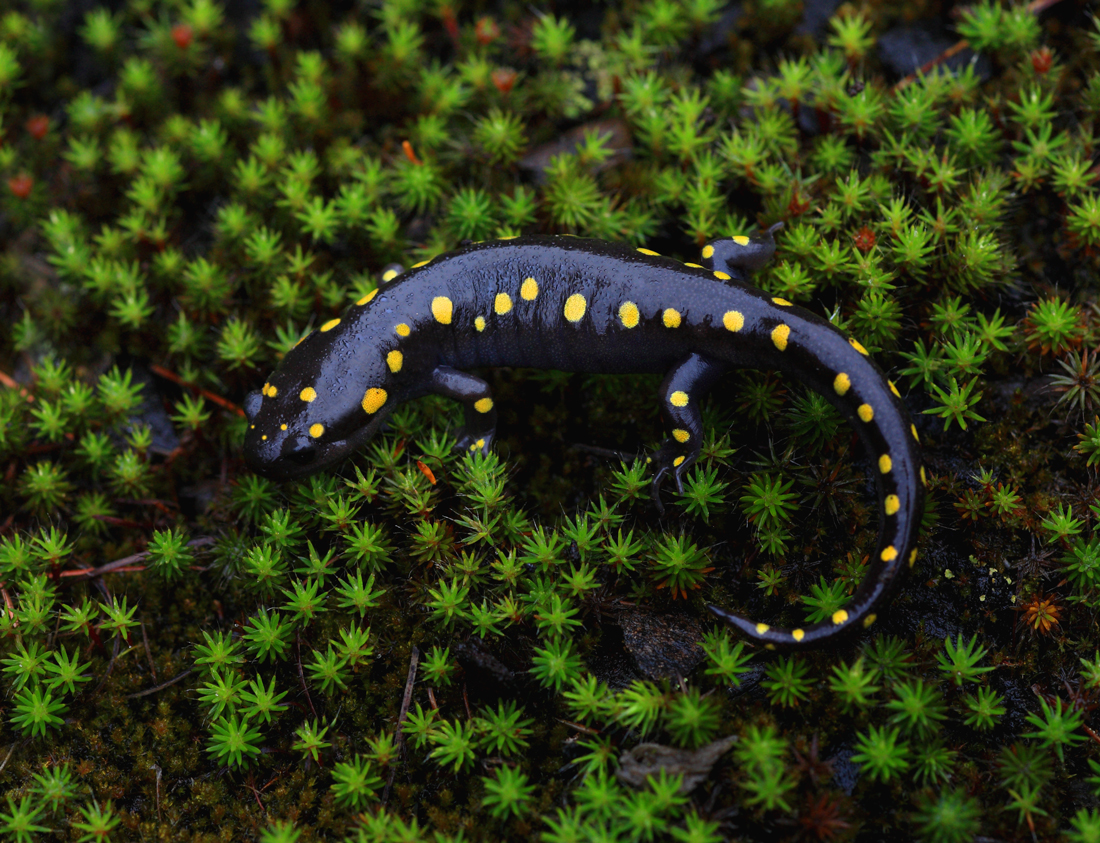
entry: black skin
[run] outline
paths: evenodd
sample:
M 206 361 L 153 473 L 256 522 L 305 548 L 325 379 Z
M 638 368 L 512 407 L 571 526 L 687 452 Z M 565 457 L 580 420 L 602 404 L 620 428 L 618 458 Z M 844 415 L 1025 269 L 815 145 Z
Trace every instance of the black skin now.
M 871 625 L 894 592 L 907 562 L 911 567 L 923 504 L 923 479 L 916 431 L 896 390 L 861 347 L 819 316 L 747 285 L 747 276 L 773 257 L 775 225 L 760 237 L 720 239 L 704 247 L 702 265 L 687 264 L 619 244 L 568 237 L 525 237 L 468 245 L 404 272 L 390 267 L 385 285 L 306 338 L 288 354 L 261 391 L 250 395 L 244 405 L 251 424 L 243 452 L 250 468 L 271 479 L 288 480 L 317 472 L 342 460 L 377 433 L 396 404 L 430 393 L 448 396 L 463 404 L 465 418 L 455 446 L 460 450 L 489 452 L 495 435 L 496 412 L 487 382 L 467 372 L 471 368 L 517 366 L 594 373 L 666 372 L 659 396 L 669 436 L 652 457 L 654 499 L 666 481 L 682 491 L 684 474 L 699 456 L 703 435 L 699 401 L 727 370 L 738 368 L 780 369 L 824 395 L 854 426 L 876 470 L 881 522 L 878 546 L 865 579 L 847 607 L 822 623 L 793 631 L 759 624 L 712 606 L 712 610 L 747 637 L 769 648 L 804 649 Z

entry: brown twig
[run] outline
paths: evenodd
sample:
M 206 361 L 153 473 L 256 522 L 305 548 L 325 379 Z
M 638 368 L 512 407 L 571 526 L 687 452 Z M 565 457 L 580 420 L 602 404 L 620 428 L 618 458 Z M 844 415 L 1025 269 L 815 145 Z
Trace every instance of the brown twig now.
M 298 673 L 307 701 L 315 719 L 319 718 L 312 702 L 304 675 L 304 671 L 301 656 L 301 635 L 300 630 L 296 633 L 297 655 L 297 663 Z
M 937 66 L 949 60 L 970 46 L 967 39 L 961 39 L 950 47 L 895 84 L 892 90 L 893 94 L 904 89 Z M 1035 16 L 1062 0 L 1033 0 L 1027 7 L 1027 11 Z
M 17 390 L 21 396 L 25 398 L 29 403 L 35 400 L 33 395 L 25 388 L 17 382 L 6 373 L 0 370 L 0 384 L 9 388 Z
M 1094 742 L 1100 743 L 1100 735 L 1087 725 L 1082 724 L 1084 730 Z
M 12 744 L 2 763 L 0 761 L 0 773 L 5 768 L 16 747 L 20 743 L 17 741 Z
M 970 46 L 967 39 L 962 39 L 929 61 L 894 85 L 892 92 L 896 93 L 904 89 L 937 66 L 949 60 Z
M 559 722 L 584 733 L 596 736 L 600 734 L 599 730 L 571 721 L 559 718 L 554 718 Z
M 14 621 L 16 614 L 14 610 L 14 606 L 10 596 L 6 588 L 0 587 L 0 594 L 3 598 L 5 609 L 8 615 L 9 619 Z M 19 622 L 14 622 L 17 627 Z
M 220 396 L 183 379 L 173 372 L 155 364 L 150 366 L 150 370 L 155 374 L 190 389 L 219 406 L 242 417 L 245 415 L 243 409 L 234 403 Z
M 121 646 L 121 637 L 115 637 L 113 641 L 113 650 L 105 673 L 92 694 L 93 698 L 98 696 L 99 692 L 104 686 L 112 673 L 118 657 Z
M 151 652 L 145 625 L 143 621 L 140 624 L 143 640 L 144 648 L 154 681 L 156 681 L 157 677 L 155 666 Z
M 162 776 L 162 768 L 158 765 L 154 763 L 153 768 L 155 770 L 156 782 L 156 804 L 158 820 L 159 825 L 162 821 L 161 807 L 160 800 L 160 788 Z
M 254 775 L 250 775 L 248 779 L 247 783 L 254 796 L 257 803 L 266 816 L 268 813 L 260 797 L 260 792 L 255 785 Z
M 98 568 L 78 569 L 60 572 L 59 577 L 77 577 L 82 576 L 91 578 L 114 572 L 124 572 L 145 570 L 145 566 L 135 564 L 145 560 L 148 556 L 148 552 L 145 551 L 104 564 Z M 188 542 L 187 546 L 191 548 L 203 547 L 214 543 L 215 539 L 211 537 L 201 537 Z
M 413 644 L 411 654 L 408 675 L 395 733 L 399 754 L 404 752 L 405 743 L 403 727 L 411 701 L 413 689 L 416 677 L 419 657 L 419 651 L 417 646 Z M 395 774 L 397 769 L 391 768 L 382 799 L 383 807 L 387 802 Z
M 193 671 L 189 669 L 184 671 L 175 677 L 159 685 L 127 695 L 127 699 L 132 699 L 139 698 L 156 693 L 173 685 L 190 675 Z

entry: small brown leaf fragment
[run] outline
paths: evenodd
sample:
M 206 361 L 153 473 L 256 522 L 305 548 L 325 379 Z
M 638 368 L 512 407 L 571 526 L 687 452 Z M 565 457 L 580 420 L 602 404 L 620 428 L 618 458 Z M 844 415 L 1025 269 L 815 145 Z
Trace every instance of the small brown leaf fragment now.
M 709 777 L 711 770 L 720 757 L 737 741 L 737 736 L 731 735 L 696 750 L 685 750 L 654 743 L 642 743 L 622 754 L 617 777 L 624 784 L 637 788 L 645 786 L 648 777 L 655 776 L 663 769 L 667 775 L 683 775 L 680 793 L 688 793 Z

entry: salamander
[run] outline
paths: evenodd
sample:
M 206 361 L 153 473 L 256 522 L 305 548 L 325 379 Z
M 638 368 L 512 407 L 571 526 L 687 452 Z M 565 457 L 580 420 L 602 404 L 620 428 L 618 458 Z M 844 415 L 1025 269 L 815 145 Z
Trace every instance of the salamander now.
M 914 564 L 925 480 L 916 429 L 897 390 L 858 343 L 812 312 L 748 285 L 747 277 L 773 256 L 776 225 L 765 234 L 718 239 L 703 247 L 701 263 L 683 263 L 642 248 L 566 236 L 525 236 L 471 244 L 416 265 L 394 278 L 397 270 L 386 272 L 386 283 L 299 341 L 259 391 L 247 397 L 244 408 L 250 421 L 243 452 L 248 466 L 265 477 L 282 481 L 314 473 L 344 458 L 375 436 L 397 404 L 433 392 L 459 401 L 465 410 L 456 448 L 487 452 L 493 442 L 498 414 L 488 384 L 467 369 L 510 366 L 592 373 L 667 373 L 658 393 L 669 436 L 652 457 L 654 499 L 669 479 L 680 491 L 685 473 L 700 454 L 703 432 L 699 401 L 727 369 L 766 368 L 789 373 L 828 399 L 854 426 L 873 466 L 878 491 L 879 539 L 867 574 L 847 606 L 818 624 L 788 629 L 749 620 L 712 605 L 710 609 L 746 637 L 771 649 L 800 649 L 834 640 L 838 635 L 870 626 L 898 586 L 901 572 Z

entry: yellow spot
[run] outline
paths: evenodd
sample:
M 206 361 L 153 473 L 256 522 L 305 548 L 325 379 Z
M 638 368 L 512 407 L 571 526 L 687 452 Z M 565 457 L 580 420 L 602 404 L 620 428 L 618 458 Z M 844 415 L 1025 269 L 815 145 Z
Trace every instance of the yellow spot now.
M 911 553 L 909 559 L 909 566 L 912 567 L 917 559 L 918 552 L 915 548 Z
M 661 256 L 658 252 L 643 248 L 639 248 L 636 250 L 640 253 L 651 256 Z
M 379 388 L 369 388 L 365 393 L 361 403 L 363 410 L 368 414 L 373 414 L 379 410 L 384 404 L 388 396 L 386 390 Z
M 287 429 L 287 424 L 283 423 L 285 424 L 280 425 L 280 430 L 282 431 L 286 431 Z
M 314 401 L 317 397 L 317 393 L 315 389 L 311 387 L 306 387 L 301 391 L 299 396 L 301 400 L 307 403 Z
M 714 276 L 723 281 L 732 279 L 729 274 L 722 271 L 713 271 Z
M 309 433 L 312 438 L 318 438 L 323 435 L 324 431 L 324 426 L 319 423 L 314 423 L 309 429 Z
M 484 317 L 479 315 L 475 318 L 474 322 L 475 328 L 478 332 L 483 332 L 486 326 L 486 321 Z
M 587 305 L 585 298 L 580 293 L 573 293 L 566 301 L 564 308 L 564 315 L 567 320 L 574 323 L 578 322 L 584 315 L 586 311 Z
M 840 625 L 848 621 L 849 616 L 847 610 L 841 609 L 832 614 L 832 622 L 836 625 Z
M 674 467 L 678 467 L 685 462 L 685 456 L 678 456 L 673 462 Z
M 876 622 L 877 618 L 877 614 L 871 613 L 864 618 L 863 623 L 864 628 L 868 628 Z
M 868 423 L 872 421 L 874 416 L 873 408 L 868 404 L 865 403 L 858 406 L 857 413 L 859 417 L 863 422 Z
M 893 545 L 889 545 L 881 552 L 880 557 L 883 562 L 891 562 L 896 558 L 898 554 L 896 549 Z
M 479 438 L 475 444 L 475 447 L 479 449 L 484 447 L 485 446 L 485 442 L 484 438 Z
M 680 443 L 686 443 L 690 438 L 690 434 L 687 430 L 681 429 L 674 429 L 671 434 L 675 440 Z
M 851 386 L 851 382 L 849 376 L 845 373 L 841 372 L 836 377 L 833 384 L 834 390 L 838 396 L 842 396 L 847 393 Z
M 708 259 L 712 258 L 715 252 L 715 248 L 709 244 L 704 246 L 701 253 L 703 258 Z
M 427 264 L 430 262 L 430 258 L 429 260 L 420 261 L 420 262 L 413 264 L 411 268 L 418 268 Z
M 777 647 L 773 644 L 769 643 L 764 645 L 766 650 L 774 651 Z
M 695 268 L 703 269 L 705 268 L 700 265 L 695 263 L 685 263 L 684 265 L 688 267 Z
M 401 323 L 395 326 L 395 332 L 402 337 L 406 337 L 410 335 L 411 329 L 406 323 Z
M 394 269 L 388 269 L 383 273 L 382 278 L 383 282 L 388 282 L 394 279 L 399 274 L 398 270 Z
M 879 470 L 883 475 L 890 473 L 892 466 L 892 460 L 888 454 L 883 454 L 878 461 Z
M 533 277 L 528 277 L 523 282 L 520 289 L 520 294 L 523 299 L 527 301 L 532 301 L 537 297 L 539 290 L 538 284 Z
M 900 508 L 900 500 L 898 495 L 895 494 L 891 494 L 886 496 L 884 503 L 884 508 L 886 515 L 891 516 L 896 514 Z
M 726 329 L 732 332 L 740 331 L 744 325 L 744 317 L 739 311 L 728 311 L 723 316 L 723 324 Z
M 357 301 L 357 305 L 362 306 L 367 304 L 374 299 L 379 290 L 375 289 Z
M 772 341 L 779 351 L 785 351 L 790 333 L 790 327 L 784 324 L 780 324 L 774 328 L 771 334 Z
M 480 413 L 488 413 L 493 407 L 493 402 L 491 398 L 485 397 L 475 402 L 474 405 L 475 410 Z
M 339 324 L 341 320 L 339 318 L 335 318 L 323 324 L 320 329 L 321 332 L 325 332 L 329 331 L 335 327 Z
M 633 328 L 638 325 L 640 317 L 639 309 L 635 303 L 628 301 L 620 305 L 619 316 L 621 321 L 626 328 Z
M 919 442 L 919 436 L 915 425 L 911 425 L 911 432 L 915 440 L 915 441 Z
M 861 355 L 867 356 L 868 354 L 867 350 L 857 341 L 855 339 L 849 338 L 849 342 Z
M 670 396 L 669 400 L 672 405 L 676 407 L 684 407 L 688 405 L 689 398 L 686 392 L 677 390 L 673 392 Z
M 517 235 L 506 235 L 498 238 L 499 240 L 503 240 L 507 241 L 508 240 L 515 239 L 519 236 Z
M 731 238 L 737 245 L 741 246 L 745 246 L 749 245 L 750 241 L 750 237 L 743 235 L 738 235 Z
M 928 483 L 925 470 L 923 466 L 921 466 L 920 471 L 920 475 L 922 484 L 926 487 L 928 486 Z
M 445 325 L 451 323 L 453 312 L 453 303 L 449 298 L 442 296 L 438 296 L 432 299 L 431 308 L 433 316 L 437 322 Z
M 503 315 L 507 313 L 512 309 L 513 305 L 511 297 L 505 293 L 498 293 L 495 298 L 494 305 L 495 312 L 499 315 Z
M 770 629 L 769 625 L 761 622 L 756 624 L 755 631 L 756 629 L 757 634 L 762 635 L 766 634 Z
M 893 381 L 888 380 L 888 384 L 891 391 L 896 397 L 901 397 L 899 392 L 896 386 Z
M 471 452 L 476 451 L 477 447 L 477 443 L 472 443 L 469 447 L 469 451 Z
M 682 318 L 680 313 L 677 310 L 670 308 L 664 310 L 663 315 L 663 324 L 668 328 L 676 328 L 680 326 Z
M 772 302 L 780 306 L 793 306 L 791 302 L 785 299 L 778 297 L 773 297 Z
M 401 351 L 395 349 L 389 352 L 386 358 L 387 364 L 391 372 L 397 373 L 401 370 L 403 363 L 403 355 Z
M 801 629 L 794 629 L 791 633 L 792 638 L 797 642 L 799 642 L 805 637 L 805 632 Z
M 265 383 L 263 386 L 261 391 L 262 395 L 266 397 L 269 396 L 269 390 L 272 389 L 269 383 Z

